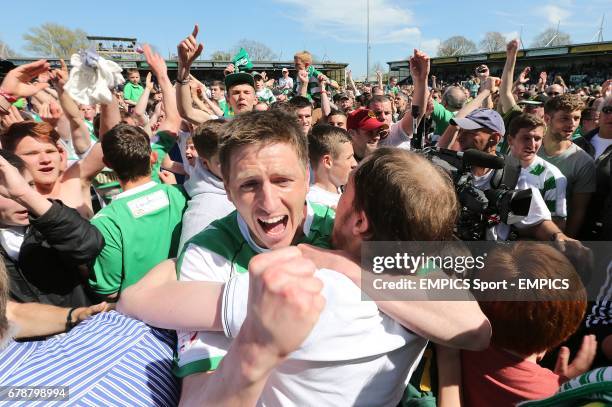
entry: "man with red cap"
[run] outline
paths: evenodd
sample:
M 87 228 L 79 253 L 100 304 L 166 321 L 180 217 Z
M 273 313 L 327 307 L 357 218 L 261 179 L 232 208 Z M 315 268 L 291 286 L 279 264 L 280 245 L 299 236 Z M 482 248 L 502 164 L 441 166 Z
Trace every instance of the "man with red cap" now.
M 348 115 L 347 126 L 353 146 L 355 159 L 358 162 L 374 151 L 378 146 L 379 141 L 384 140 L 389 134 L 389 126 L 384 122 L 379 120 L 374 112 L 368 109 L 359 109 Z

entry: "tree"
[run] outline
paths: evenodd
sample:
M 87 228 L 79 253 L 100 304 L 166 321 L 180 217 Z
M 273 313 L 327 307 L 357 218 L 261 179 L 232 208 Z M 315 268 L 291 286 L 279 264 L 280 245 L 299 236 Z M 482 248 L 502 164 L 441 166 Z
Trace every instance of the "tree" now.
M 211 59 L 214 61 L 229 61 L 232 59 L 232 55 L 230 52 L 222 51 L 216 51 L 211 54 Z
M 5 59 L 17 56 L 15 52 L 3 41 L 0 40 L 0 59 Z
M 571 44 L 571 39 L 569 34 L 560 31 L 558 32 L 556 28 L 550 27 L 535 37 L 534 41 L 531 44 L 532 47 L 537 48 L 548 46 L 559 46 Z
M 266 45 L 260 42 L 251 40 L 243 39 L 236 44 L 231 53 L 233 56 L 238 52 L 240 48 L 244 48 L 247 52 L 249 56 L 252 61 L 260 61 L 273 60 L 277 58 L 276 54 Z
M 474 42 L 462 36 L 453 36 L 444 41 L 439 45 L 438 50 L 438 56 L 452 56 L 463 55 L 477 52 L 477 48 Z
M 27 49 L 38 54 L 37 56 L 50 57 L 69 58 L 72 54 L 88 47 L 88 43 L 86 37 L 86 33 L 81 29 L 72 30 L 62 25 L 51 23 L 46 23 L 38 27 L 31 29 L 29 33 L 23 35 L 24 40 L 29 44 L 25 45 Z
M 507 40 L 501 33 L 497 32 L 486 32 L 484 39 L 480 43 L 480 50 L 484 52 L 489 52 L 504 51 L 506 48 Z

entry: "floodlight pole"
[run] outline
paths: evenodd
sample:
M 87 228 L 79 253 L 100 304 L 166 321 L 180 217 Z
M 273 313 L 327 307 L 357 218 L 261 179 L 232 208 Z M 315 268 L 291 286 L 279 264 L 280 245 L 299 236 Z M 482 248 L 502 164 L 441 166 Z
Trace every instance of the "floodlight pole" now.
M 370 63 L 370 1 L 366 0 L 367 12 L 367 51 L 366 72 L 366 82 L 369 81 Z

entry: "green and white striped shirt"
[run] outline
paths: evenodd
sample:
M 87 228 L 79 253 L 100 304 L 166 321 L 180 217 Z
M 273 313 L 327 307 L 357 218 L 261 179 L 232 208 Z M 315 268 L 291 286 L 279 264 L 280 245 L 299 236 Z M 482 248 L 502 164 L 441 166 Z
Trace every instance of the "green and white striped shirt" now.
M 567 179 L 556 166 L 537 156 L 527 168 L 522 168 L 517 185 L 517 189 L 524 189 L 528 187 L 533 187 L 539 190 L 545 202 L 553 217 L 559 217 L 563 218 L 567 217 L 566 196 Z

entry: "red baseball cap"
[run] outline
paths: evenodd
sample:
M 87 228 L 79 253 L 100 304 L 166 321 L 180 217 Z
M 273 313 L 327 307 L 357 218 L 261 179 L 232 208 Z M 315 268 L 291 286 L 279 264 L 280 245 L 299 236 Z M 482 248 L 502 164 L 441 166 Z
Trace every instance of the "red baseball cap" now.
M 368 131 L 379 129 L 381 127 L 387 125 L 382 121 L 378 120 L 377 116 L 373 111 L 368 109 L 362 108 L 363 109 L 358 109 L 348 115 L 347 122 L 347 128 L 353 130 L 362 129 Z

